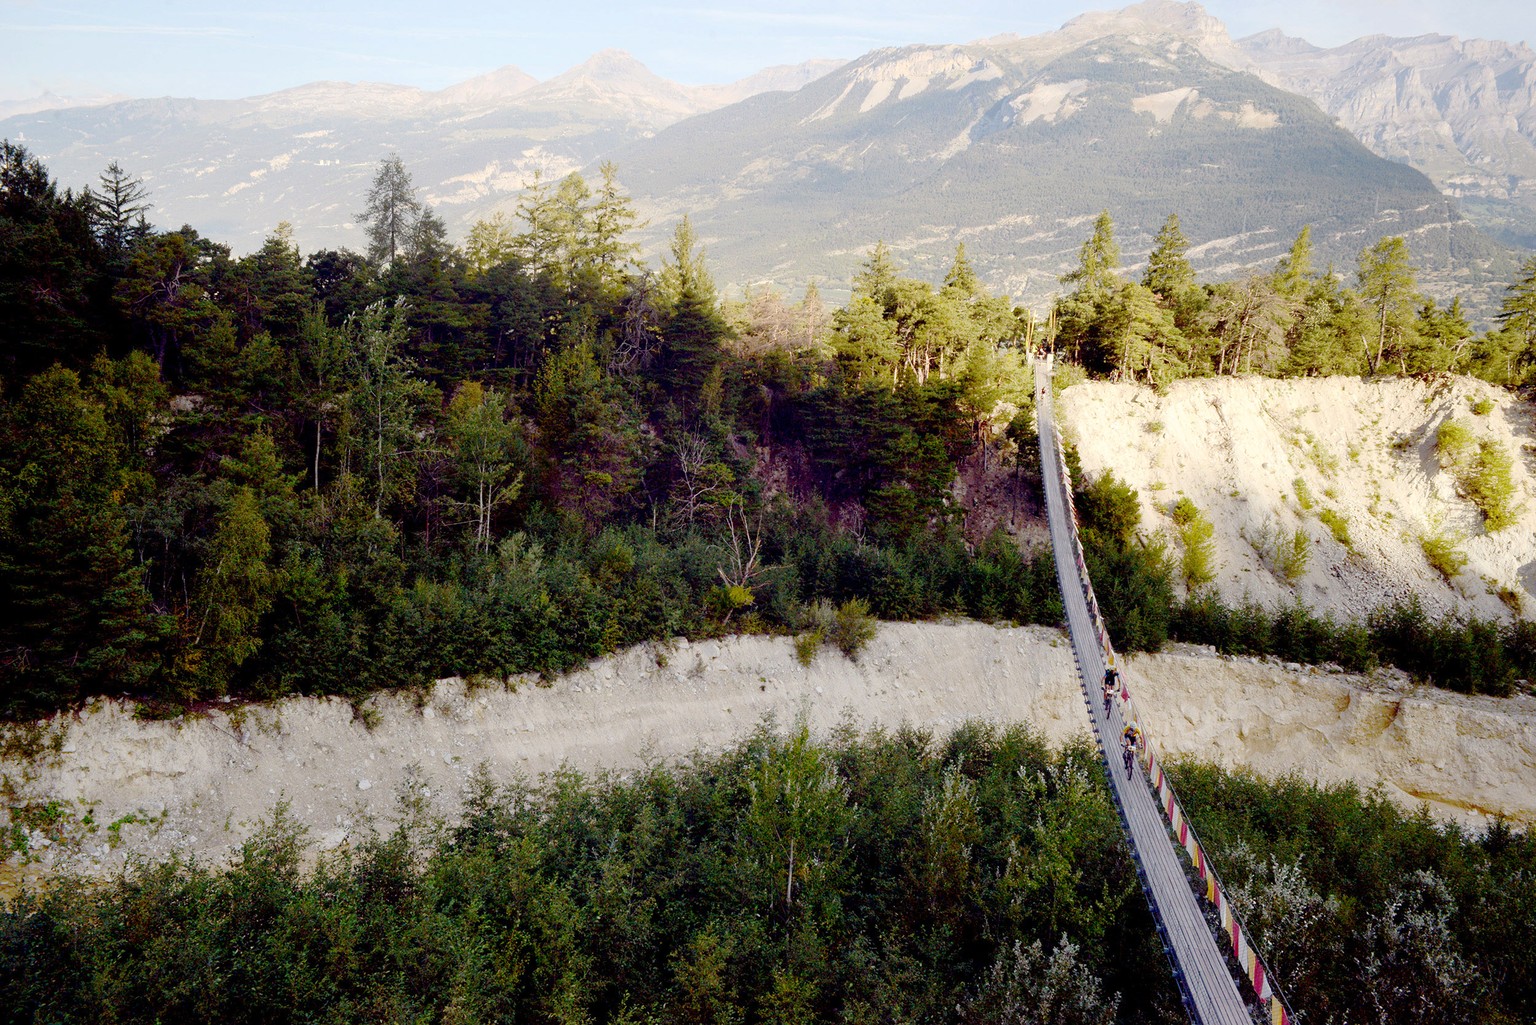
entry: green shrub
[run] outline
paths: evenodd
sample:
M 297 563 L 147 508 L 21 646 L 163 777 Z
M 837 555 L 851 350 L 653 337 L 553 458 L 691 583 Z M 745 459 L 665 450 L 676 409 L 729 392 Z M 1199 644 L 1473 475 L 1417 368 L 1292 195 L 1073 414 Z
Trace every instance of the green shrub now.
M 1449 583 L 1467 565 L 1468 557 L 1459 547 L 1464 538 L 1458 533 L 1446 533 L 1436 522 L 1418 536 L 1421 548 L 1430 565 Z
M 1336 542 L 1352 552 L 1354 551 L 1352 540 L 1348 529 L 1348 517 L 1332 508 L 1324 508 L 1319 514 L 1319 519 L 1330 531 Z
M 1180 566 L 1182 576 L 1187 589 L 1192 591 L 1215 579 L 1215 550 L 1213 525 L 1190 499 L 1186 497 L 1181 499 L 1173 506 L 1172 515 L 1183 550 Z
M 1280 542 L 1277 561 L 1279 570 L 1288 583 L 1294 584 L 1304 574 L 1310 559 L 1311 549 L 1310 542 L 1304 531 L 1298 528 L 1289 540 Z
M 1504 447 L 1495 441 L 1485 440 L 1480 444 L 1474 463 L 1463 484 L 1466 495 L 1485 516 L 1485 529 L 1491 533 L 1513 525 L 1520 513 L 1514 502 L 1516 490 L 1512 475 L 1513 461 Z
M 1173 601 L 1170 560 L 1162 543 L 1153 542 L 1120 548 L 1107 546 L 1085 548 L 1090 575 L 1114 644 L 1121 651 L 1157 651 L 1167 639 L 1169 618 Z
M 840 605 L 836 611 L 828 637 L 849 659 L 855 659 L 877 632 L 878 622 L 871 613 L 869 603 L 861 598 L 853 598 Z
M 1474 504 L 1484 516 L 1486 529 L 1491 533 L 1513 525 L 1520 511 L 1514 504 L 1516 490 L 1513 478 L 1513 460 L 1501 444 L 1492 440 L 1476 441 L 1467 425 L 1449 419 L 1440 427 L 1437 448 L 1441 463 L 1455 478 L 1458 493 Z
M 1468 398 L 1469 404 L 1473 414 L 1479 416 L 1486 416 L 1490 414 L 1494 408 L 1494 403 L 1492 399 L 1487 397 L 1475 399 Z
M 1077 492 L 1075 500 L 1085 547 L 1100 543 L 1121 547 L 1129 546 L 1140 526 L 1140 505 L 1138 492 L 1117 478 L 1111 470 L 1107 471 Z
M 1314 498 L 1305 480 L 1298 476 L 1293 483 L 1298 504 L 1303 511 L 1310 511 L 1314 504 Z
M 797 661 L 802 667 L 809 667 L 814 661 L 826 637 L 825 633 L 817 628 L 797 635 L 794 640 L 794 648 Z
M 1460 421 L 1449 419 L 1441 424 L 1437 436 L 1437 452 L 1441 465 L 1455 472 L 1457 468 L 1468 465 L 1477 446 L 1469 427 Z

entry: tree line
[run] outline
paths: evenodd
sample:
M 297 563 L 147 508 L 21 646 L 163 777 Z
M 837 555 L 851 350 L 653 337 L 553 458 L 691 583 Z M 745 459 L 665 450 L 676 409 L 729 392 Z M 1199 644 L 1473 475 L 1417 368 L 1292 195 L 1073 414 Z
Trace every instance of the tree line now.
M 1495 330 L 1463 333 L 1461 313 L 1411 298 L 1405 246 L 1385 239 L 1352 290 L 1311 267 L 1306 231 L 1276 270 L 1236 283 L 1196 283 L 1172 217 L 1139 283 L 1121 280 L 1110 218 L 1101 216 L 1061 299 L 1042 319 L 985 289 L 960 245 L 942 282 L 905 277 L 888 246 L 873 246 L 842 309 L 829 309 L 813 286 L 797 301 L 767 289 L 723 299 L 686 217 L 657 269 L 637 260 L 636 214 L 613 169 L 531 182 L 514 213 L 479 221 L 456 246 L 395 157 L 383 161 L 362 206 L 369 251 L 323 250 L 302 258 L 285 225 L 244 258 L 192 228 L 155 229 L 144 187 L 114 163 L 93 190 L 63 190 L 23 147 L 5 142 L 0 168 L 0 710 L 22 716 L 101 694 L 130 694 L 170 711 L 223 695 L 360 694 L 450 675 L 551 674 L 628 643 L 675 634 L 749 630 L 814 634 L 831 608 L 859 599 L 876 615 L 897 618 L 950 614 L 1053 623 L 1060 617 L 1048 554 L 1029 554 L 1006 531 L 986 538 L 953 485 L 962 468 L 1007 476 L 1016 506 L 1037 492 L 1029 351 L 1050 347 L 1092 372 L 1160 382 L 1191 373 L 1417 372 L 1444 365 L 1512 382 L 1529 372 L 1535 266 L 1512 288 Z M 1159 643 L 1172 601 L 1151 572 L 1128 609 Z M 1240 309 L 1232 304 L 1251 291 L 1265 301 Z
M 1252 374 L 1276 377 L 1346 375 L 1464 373 L 1507 387 L 1528 384 L 1536 367 L 1536 256 L 1528 257 L 1507 289 L 1491 328 L 1475 331 L 1458 297 L 1441 304 L 1419 292 L 1410 248 L 1403 237 L 1387 236 L 1361 251 L 1354 281 L 1314 264 L 1310 227 L 1303 228 L 1287 253 L 1270 271 L 1255 271 L 1233 281 L 1199 283 L 1187 257 L 1189 246 L 1176 213 L 1169 215 L 1156 237 L 1139 281 L 1123 277 L 1111 218 L 1107 211 L 1098 216 L 1092 234 L 1080 249 L 1078 265 L 1061 279 L 1071 289 L 1053 304 L 1052 336 L 1061 353 L 1093 374 L 1160 385 L 1186 377 Z

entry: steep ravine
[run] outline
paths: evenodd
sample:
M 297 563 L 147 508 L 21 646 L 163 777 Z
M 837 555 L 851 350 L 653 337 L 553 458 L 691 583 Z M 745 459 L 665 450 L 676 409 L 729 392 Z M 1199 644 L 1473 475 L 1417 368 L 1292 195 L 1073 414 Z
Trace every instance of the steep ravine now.
M 161 859 L 173 853 L 222 864 L 282 800 L 322 851 L 394 822 L 401 789 L 412 785 L 434 811 L 451 814 L 469 777 L 480 767 L 501 782 L 551 772 L 564 765 L 579 770 L 624 769 L 732 744 L 770 715 L 783 724 L 803 714 L 818 733 L 846 722 L 861 727 L 911 724 L 943 734 L 966 719 L 1031 722 L 1054 745 L 1085 734 L 1088 726 L 1069 648 L 1057 630 L 958 624 L 886 624 L 856 663 L 829 649 L 809 669 L 799 665 L 788 639 L 749 637 L 631 649 L 553 682 L 468 690 L 458 681 L 443 681 L 419 702 L 406 695 L 376 697 L 361 716 L 338 700 L 293 699 L 268 707 L 226 707 L 180 722 L 144 722 L 114 701 L 56 721 L 58 752 L 30 762 L 11 758 L 3 767 L 17 791 L 7 804 L 56 802 L 53 827 L 31 832 L 29 853 L 8 859 L 0 892 L 63 869 L 110 876 L 134 858 Z M 1133 659 L 1128 670 L 1154 737 L 1172 754 L 1191 754 L 1270 775 L 1298 772 L 1310 778 L 1355 781 L 1413 805 L 1424 799 L 1435 815 L 1470 823 L 1498 813 L 1524 825 L 1536 824 L 1536 698 L 1466 698 L 1415 688 L 1389 673 L 1368 678 L 1226 658 L 1193 649 Z

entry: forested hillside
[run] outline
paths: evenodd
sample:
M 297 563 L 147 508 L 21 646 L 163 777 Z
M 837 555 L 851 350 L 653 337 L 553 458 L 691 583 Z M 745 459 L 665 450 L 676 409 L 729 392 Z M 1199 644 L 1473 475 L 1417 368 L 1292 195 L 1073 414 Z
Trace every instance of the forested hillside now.
M 280 226 L 259 251 L 239 259 L 192 227 L 153 229 L 143 186 L 114 164 L 89 194 L 64 192 L 22 147 L 6 143 L 0 168 L 0 581 L 0 704 L 13 716 L 125 691 L 171 711 L 215 696 L 366 692 L 444 677 L 557 671 L 634 641 L 680 633 L 779 630 L 856 651 L 869 617 L 971 616 L 1055 622 L 1052 568 L 958 498 L 956 472 L 990 474 L 1016 512 L 1031 493 L 1032 389 L 1023 353 L 1049 347 L 1088 372 L 1161 383 L 1183 375 L 1472 372 L 1509 385 L 1527 379 L 1536 329 L 1536 260 L 1509 289 L 1497 330 L 1475 333 L 1455 305 L 1421 298 L 1406 242 L 1390 237 L 1365 250 L 1355 285 L 1312 266 L 1305 231 L 1277 269 L 1221 286 L 1196 282 L 1176 218 L 1169 218 L 1141 282 L 1120 276 L 1111 220 L 1101 216 L 1059 303 L 1041 318 L 982 288 L 960 246 L 942 283 L 905 278 L 884 245 L 871 250 L 842 310 L 766 291 L 723 301 L 685 217 L 660 268 L 635 263 L 633 208 L 613 170 L 536 184 L 514 219 L 485 220 L 455 245 L 398 160 L 384 161 L 362 206 L 370 251 L 299 253 Z M 1124 594 L 1132 646 L 1156 646 L 1168 633 L 1170 565 L 1159 551 L 1136 545 L 1111 480 L 1085 492 L 1115 527 L 1101 531 L 1105 596 Z M 1507 688 L 1522 666 L 1519 647 L 1468 686 Z M 1366 643 L 1355 662 L 1391 653 Z
M 950 289 L 908 283 L 912 297 L 947 315 L 943 340 L 929 332 L 924 365 L 904 368 L 894 329 L 878 353 L 838 356 L 831 315 L 812 294 L 794 306 L 774 294 L 722 306 L 685 220 L 666 264 L 654 272 L 632 263 L 631 207 L 611 173 L 591 186 L 576 175 L 535 191 L 520 224 L 483 223 L 459 249 L 415 199 L 405 168 L 386 162 L 367 202 L 371 253 L 318 252 L 303 260 L 280 228 L 260 251 L 240 260 L 193 229 L 151 230 L 135 183 L 109 173 L 98 196 L 63 193 L 21 147 L 4 151 L 3 373 L 3 704 L 13 713 L 123 690 L 179 705 L 214 696 L 366 692 L 447 675 L 557 670 L 637 640 L 686 632 L 818 629 L 818 603 L 869 599 L 880 616 L 921 616 L 952 608 L 1029 619 L 1049 591 L 1048 568 L 1033 575 L 1010 544 L 974 562 L 951 526 L 954 464 L 1027 408 L 1029 388 L 1015 347 L 1024 325 L 1006 302 L 979 294 L 959 263 Z M 768 460 L 789 473 L 781 488 L 764 488 Z M 870 610 L 849 604 L 844 621 Z

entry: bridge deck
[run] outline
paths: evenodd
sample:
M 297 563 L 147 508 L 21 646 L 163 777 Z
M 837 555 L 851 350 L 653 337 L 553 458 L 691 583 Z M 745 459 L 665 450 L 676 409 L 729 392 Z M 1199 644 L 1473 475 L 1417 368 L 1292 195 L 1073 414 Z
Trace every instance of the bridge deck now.
M 1106 661 L 1088 606 L 1085 590 L 1086 570 L 1079 571 L 1065 483 L 1057 470 L 1059 466 L 1049 379 L 1042 366 L 1035 380 L 1046 387 L 1039 401 L 1039 438 L 1051 536 L 1066 615 L 1087 706 L 1105 758 L 1114 798 L 1121 813 L 1147 896 L 1171 955 L 1192 1020 L 1201 1025 L 1250 1025 L 1253 1021 L 1236 985 L 1226 957 L 1205 920 L 1141 764 L 1137 763 L 1128 778 L 1118 749 L 1123 723 L 1119 700 L 1108 717 L 1099 694 Z

